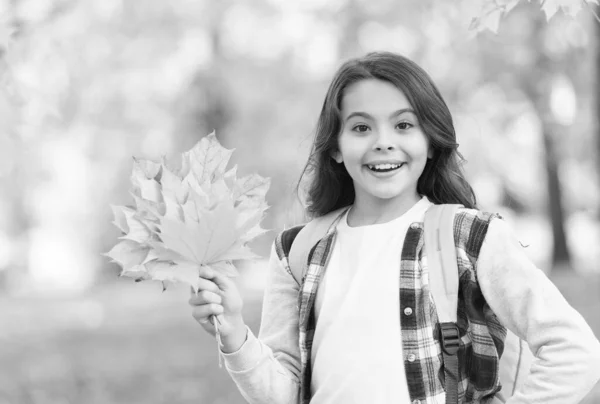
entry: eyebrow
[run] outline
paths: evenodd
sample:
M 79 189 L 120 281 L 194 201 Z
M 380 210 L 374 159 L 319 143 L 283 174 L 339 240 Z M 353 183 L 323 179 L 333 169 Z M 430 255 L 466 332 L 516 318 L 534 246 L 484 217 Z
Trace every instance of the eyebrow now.
M 373 117 L 367 113 L 358 111 L 359 112 L 351 112 L 345 120 L 346 121 L 353 117 L 358 116 L 363 117 L 369 119 L 373 119 Z M 390 118 L 400 115 L 404 113 L 411 113 L 415 114 L 414 110 L 411 108 L 404 108 L 396 111 L 391 114 L 390 113 Z

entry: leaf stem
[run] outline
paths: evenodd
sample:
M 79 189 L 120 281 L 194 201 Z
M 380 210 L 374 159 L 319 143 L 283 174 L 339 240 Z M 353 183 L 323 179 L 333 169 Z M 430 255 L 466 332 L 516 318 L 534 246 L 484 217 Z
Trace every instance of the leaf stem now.
M 219 321 L 217 316 L 213 315 L 211 315 L 211 321 L 215 328 L 218 352 L 219 362 L 219 368 L 222 368 L 223 364 L 223 361 L 221 353 L 221 347 L 223 346 L 221 341 L 221 337 L 219 327 L 220 321 Z

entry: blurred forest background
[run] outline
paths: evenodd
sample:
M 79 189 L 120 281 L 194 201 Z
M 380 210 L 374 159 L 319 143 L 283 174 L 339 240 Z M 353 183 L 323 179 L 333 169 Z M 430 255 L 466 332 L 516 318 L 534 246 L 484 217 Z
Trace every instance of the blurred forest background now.
M 110 206 L 133 203 L 128 191 L 133 156 L 149 158 L 176 157 L 214 129 L 223 146 L 236 149 L 233 158 L 241 174 L 256 172 L 273 180 L 267 197 L 271 207 L 263 226 L 272 230 L 253 244 L 257 252 L 266 257 L 277 231 L 305 220 L 294 188 L 310 150 L 313 131 L 330 78 L 343 60 L 373 50 L 391 50 L 412 58 L 433 76 L 454 115 L 460 150 L 469 162 L 464 168 L 477 194 L 481 209 L 499 212 L 511 223 L 533 261 L 545 271 L 600 336 L 600 124 L 600 25 L 597 6 L 581 1 L 582 10 L 574 17 L 560 11 L 548 21 L 538 2 L 520 2 L 499 20 L 502 6 L 517 1 L 486 1 L 501 8 L 482 10 L 483 1 L 387 0 L 218 0 L 131 1 L 115 0 L 0 0 L 0 404 L 27 403 L 240 403 L 244 402 L 225 370 L 218 368 L 215 342 L 193 321 L 187 304 L 188 288 L 175 286 L 162 293 L 160 283 L 139 283 L 117 277 L 120 269 L 101 255 L 114 245 L 120 232 L 113 226 Z M 258 333 L 265 266 L 260 260 L 241 269 L 240 285 L 246 298 L 245 314 L 249 326 Z M 584 403 L 600 403 L 598 385 Z M 474 24 L 471 17 L 486 17 Z

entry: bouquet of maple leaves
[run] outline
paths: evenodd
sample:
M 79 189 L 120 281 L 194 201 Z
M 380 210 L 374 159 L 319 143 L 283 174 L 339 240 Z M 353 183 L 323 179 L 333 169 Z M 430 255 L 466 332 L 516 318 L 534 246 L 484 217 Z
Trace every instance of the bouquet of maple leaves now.
M 259 226 L 267 207 L 265 196 L 270 184 L 270 180 L 254 174 L 237 179 L 236 166 L 226 172 L 226 168 L 233 151 L 222 147 L 213 132 L 199 141 L 192 149 L 182 154 L 180 168 L 174 168 L 166 162 L 164 156 L 161 162 L 135 158 L 131 178 L 131 194 L 135 202 L 134 206 L 111 206 L 114 214 L 114 223 L 123 233 L 119 241 L 106 255 L 122 267 L 121 276 L 133 277 L 136 281 L 149 280 L 162 280 L 164 291 L 167 282 L 183 282 L 189 284 L 197 294 L 200 266 L 206 266 L 232 277 L 238 275 L 232 261 L 257 258 L 248 246 L 248 242 L 266 231 Z M 215 327 L 219 344 L 218 319 L 212 316 L 211 320 Z

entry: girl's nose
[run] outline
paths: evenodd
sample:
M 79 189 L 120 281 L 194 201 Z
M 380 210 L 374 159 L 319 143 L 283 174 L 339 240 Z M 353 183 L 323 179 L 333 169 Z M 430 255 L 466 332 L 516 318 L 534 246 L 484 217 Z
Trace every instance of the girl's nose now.
M 379 145 L 375 147 L 375 150 L 379 151 L 386 150 L 391 151 L 395 149 L 396 148 L 392 145 L 382 146 Z
M 394 150 L 396 147 L 393 142 L 391 134 L 386 131 L 379 131 L 378 135 L 374 144 L 374 150 L 381 151 L 385 150 L 390 151 Z

